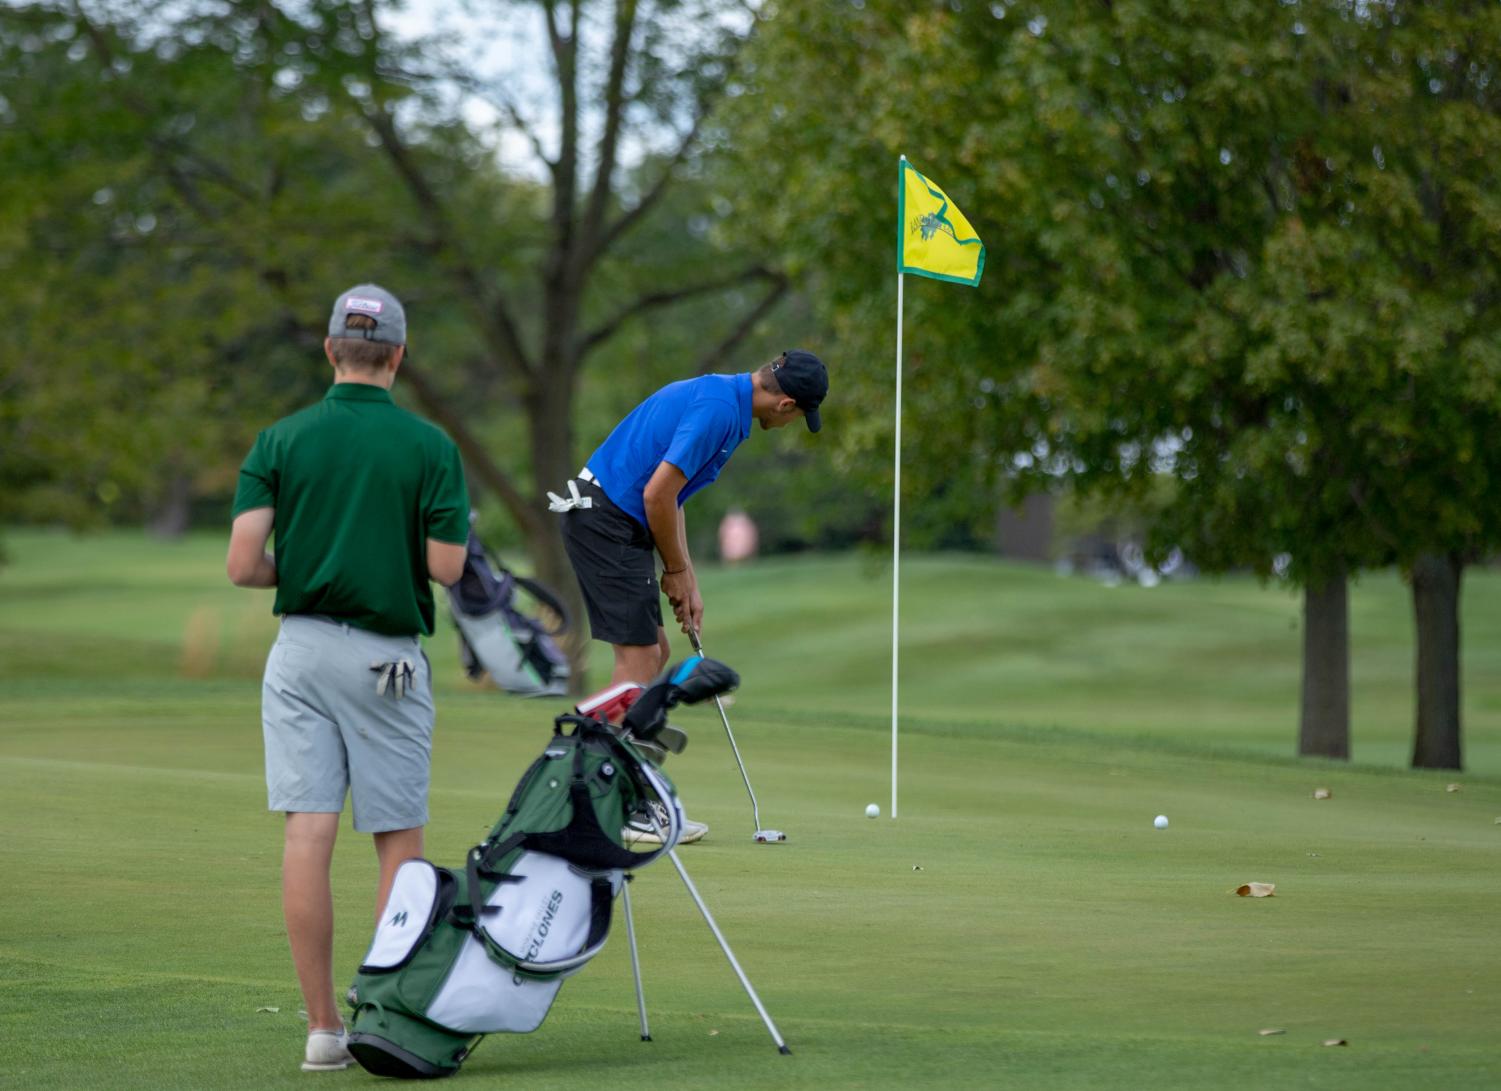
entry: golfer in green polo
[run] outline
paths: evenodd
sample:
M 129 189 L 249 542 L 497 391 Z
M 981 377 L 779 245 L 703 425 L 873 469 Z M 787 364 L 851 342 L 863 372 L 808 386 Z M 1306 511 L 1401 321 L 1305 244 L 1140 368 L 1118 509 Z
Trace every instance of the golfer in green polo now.
M 458 450 L 443 431 L 395 405 L 389 392 L 406 351 L 406 319 L 400 303 L 383 288 L 365 283 L 342 294 L 334 304 L 325 349 L 335 380 L 323 400 L 261 431 L 240 470 L 227 567 L 236 586 L 275 587 L 280 634 L 268 657 L 261 695 L 269 810 L 284 812 L 283 905 L 290 946 L 310 1022 L 303 1069 L 341 1069 L 352 1063 L 334 993 L 332 974 L 333 918 L 329 866 L 346 793 L 351 794 L 354 829 L 372 834 L 379 863 L 376 915 L 378 920 L 400 863 L 422 855 L 434 715 L 430 667 L 418 639 L 433 632 L 434 600 L 430 580 L 451 586 L 462 573 L 470 507 Z M 264 548 L 274 531 L 274 557 Z

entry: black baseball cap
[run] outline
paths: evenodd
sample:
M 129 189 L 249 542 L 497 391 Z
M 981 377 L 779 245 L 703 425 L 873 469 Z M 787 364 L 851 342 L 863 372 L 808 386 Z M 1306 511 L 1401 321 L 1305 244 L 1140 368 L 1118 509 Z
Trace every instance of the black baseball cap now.
M 787 350 L 772 366 L 778 384 L 786 395 L 792 398 L 805 413 L 805 419 L 810 432 L 818 432 L 822 426 L 819 408 L 828 391 L 828 375 L 824 363 L 813 353 L 802 350 Z

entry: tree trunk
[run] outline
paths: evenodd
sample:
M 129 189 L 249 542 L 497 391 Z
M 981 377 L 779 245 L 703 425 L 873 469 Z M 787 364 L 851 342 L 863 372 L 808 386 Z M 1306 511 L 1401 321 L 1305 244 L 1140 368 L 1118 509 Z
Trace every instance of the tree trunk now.
M 1460 653 L 1459 594 L 1463 562 L 1454 554 L 1424 554 L 1415 561 L 1411 575 L 1416 632 L 1416 719 L 1412 766 L 1418 768 L 1461 769 Z
M 587 665 L 588 625 L 578 584 L 564 550 L 559 517 L 546 511 L 544 498 L 548 490 L 563 492 L 565 483 L 582 468 L 573 445 L 572 418 L 573 382 L 557 381 L 536 384 L 526 398 L 530 452 L 537 502 L 543 518 L 523 528 L 527 548 L 540 579 L 559 593 L 569 611 L 574 626 L 561 642 L 571 661 L 571 694 L 580 695 L 586 691 L 584 672 Z
M 1304 629 L 1299 754 L 1347 760 L 1349 756 L 1349 652 L 1347 578 L 1341 574 L 1320 585 L 1306 587 L 1304 593 Z
M 403 362 L 401 373 L 403 382 L 410 387 L 423 412 L 446 431 L 460 451 L 471 487 L 476 483 L 490 490 L 502 502 L 525 536 L 537 530 L 546 515 L 545 510 L 539 512 L 532 499 L 525 496 L 492 458 L 482 443 L 469 429 L 461 413 L 448 404 L 426 378 L 424 372 Z
M 179 471 L 173 471 L 167 477 L 166 486 L 157 498 L 147 522 L 147 530 L 155 537 L 167 540 L 177 540 L 187 531 L 190 520 L 191 483 L 187 475 Z
M 424 411 L 447 431 L 458 446 L 476 482 L 499 496 L 519 527 L 538 579 L 558 593 L 569 613 L 573 628 L 559 641 L 570 659 L 571 693 L 584 693 L 587 638 L 587 620 L 578 586 L 563 548 L 558 516 L 548 511 L 544 500 L 547 490 L 559 490 L 580 467 L 572 463 L 572 384 L 541 384 L 525 397 L 533 473 L 533 495 L 525 495 L 501 469 L 467 427 L 460 413 L 442 399 L 421 371 L 404 364 L 403 374 Z

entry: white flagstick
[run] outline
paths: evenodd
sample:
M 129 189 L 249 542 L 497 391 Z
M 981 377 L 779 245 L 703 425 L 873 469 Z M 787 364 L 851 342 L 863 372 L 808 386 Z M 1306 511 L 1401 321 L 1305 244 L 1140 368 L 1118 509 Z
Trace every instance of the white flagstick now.
M 897 315 L 894 462 L 892 641 L 892 750 L 891 819 L 898 817 L 898 677 L 899 655 L 899 594 L 901 501 L 902 394 L 902 339 L 904 280 L 899 261 Z M 899 167 L 900 184 L 905 184 L 905 180 Z M 907 161 L 904 154 L 900 162 Z M 899 224 L 899 233 L 904 226 Z

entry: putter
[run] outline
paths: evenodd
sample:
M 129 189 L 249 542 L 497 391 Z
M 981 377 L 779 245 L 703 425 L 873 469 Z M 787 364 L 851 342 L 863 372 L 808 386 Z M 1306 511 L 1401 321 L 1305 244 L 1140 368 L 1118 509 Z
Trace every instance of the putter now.
M 714 700 L 748 793 L 753 807 L 754 828 L 753 841 L 757 843 L 778 843 L 787 841 L 786 835 L 783 831 L 762 827 L 759 815 L 759 807 L 720 697 L 716 693 Z M 688 632 L 697 654 L 701 656 L 705 655 L 697 630 L 688 626 Z

